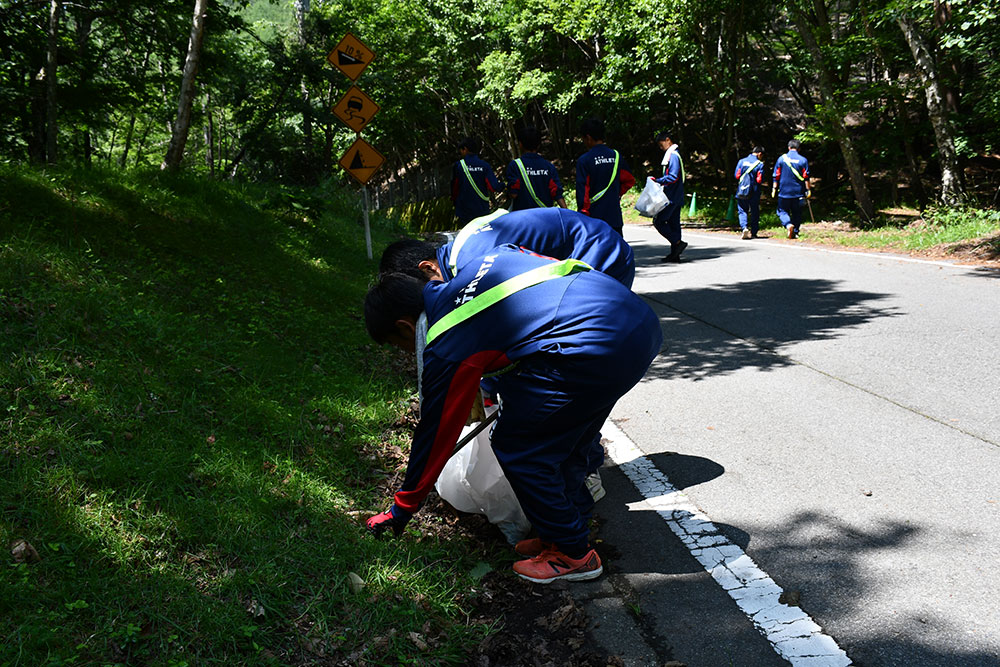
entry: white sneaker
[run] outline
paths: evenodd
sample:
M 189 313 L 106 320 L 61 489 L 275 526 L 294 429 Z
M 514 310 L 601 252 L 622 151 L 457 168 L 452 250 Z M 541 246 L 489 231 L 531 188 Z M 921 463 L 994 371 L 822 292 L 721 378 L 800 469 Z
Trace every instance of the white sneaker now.
M 586 476 L 585 484 L 595 503 L 606 495 L 606 491 L 603 486 L 598 470 Z
M 742 231 L 742 236 L 740 237 L 744 240 L 748 240 L 752 238 L 752 233 L 750 229 L 745 227 Z

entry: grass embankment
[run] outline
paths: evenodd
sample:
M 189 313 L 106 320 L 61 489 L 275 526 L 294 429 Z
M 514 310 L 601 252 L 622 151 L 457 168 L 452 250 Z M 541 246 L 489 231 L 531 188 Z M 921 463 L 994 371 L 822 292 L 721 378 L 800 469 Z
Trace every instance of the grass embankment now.
M 475 561 L 459 542 L 442 543 L 425 535 L 399 542 L 376 542 L 362 533 L 361 520 L 388 503 L 376 486 L 396 463 L 382 459 L 387 445 L 406 445 L 405 433 L 391 429 L 408 404 L 411 379 L 397 367 L 398 356 L 372 345 L 364 333 L 360 304 L 374 268 L 367 259 L 357 213 L 336 194 L 221 185 L 202 178 L 145 173 L 43 172 L 0 166 L 0 543 L 5 547 L 0 578 L 0 665 L 91 664 L 205 665 L 212 664 L 304 664 L 366 659 L 376 664 L 456 661 L 483 633 L 483 627 L 465 624 L 456 591 L 467 590 Z M 374 229 L 377 248 L 393 233 L 385 222 Z M 366 582 L 359 594 L 350 590 L 350 571 Z M 9 547 L 21 539 L 30 544 L 13 555 Z

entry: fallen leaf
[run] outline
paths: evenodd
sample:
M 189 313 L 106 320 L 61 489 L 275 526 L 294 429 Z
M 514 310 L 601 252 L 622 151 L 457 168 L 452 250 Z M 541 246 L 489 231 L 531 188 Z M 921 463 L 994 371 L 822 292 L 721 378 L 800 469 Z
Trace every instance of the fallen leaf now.
M 789 606 L 799 606 L 800 604 L 801 593 L 798 591 L 784 591 L 779 597 L 779 603 L 788 605 Z
M 409 638 L 414 645 L 421 651 L 425 651 L 429 648 L 427 644 L 419 633 L 412 631 L 408 633 Z
M 478 580 L 493 570 L 490 564 L 489 564 L 480 560 L 472 569 L 469 574 L 474 579 Z
M 37 551 L 30 543 L 23 539 L 17 539 L 11 543 L 11 553 L 16 563 L 36 563 L 41 560 Z

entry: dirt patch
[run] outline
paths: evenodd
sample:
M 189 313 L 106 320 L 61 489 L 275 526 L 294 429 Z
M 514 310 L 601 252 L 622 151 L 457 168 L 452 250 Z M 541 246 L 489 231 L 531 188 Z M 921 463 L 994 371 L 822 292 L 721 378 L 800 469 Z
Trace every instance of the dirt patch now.
M 481 667 L 623 667 L 624 661 L 618 656 L 608 656 L 587 634 L 587 618 L 582 608 L 559 583 L 543 586 L 531 583 L 514 575 L 505 561 L 507 555 L 514 557 L 513 551 L 500 531 L 481 515 L 458 512 L 433 491 L 418 514 L 414 516 L 413 523 L 422 533 L 443 540 L 462 541 L 497 567 L 480 579 L 473 592 L 462 594 L 470 622 L 497 628 L 486 640 L 471 649 L 465 664 Z M 380 451 L 381 466 L 391 474 L 377 485 L 388 497 L 399 487 L 405 474 L 407 456 L 396 446 L 386 443 Z M 418 422 L 416 402 L 391 428 L 401 435 L 412 430 Z

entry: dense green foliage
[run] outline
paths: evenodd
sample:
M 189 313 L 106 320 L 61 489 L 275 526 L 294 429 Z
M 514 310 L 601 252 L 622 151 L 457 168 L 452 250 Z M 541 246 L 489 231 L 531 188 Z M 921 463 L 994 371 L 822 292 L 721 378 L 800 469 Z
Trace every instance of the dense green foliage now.
M 413 369 L 398 366 L 398 356 L 369 343 L 360 320 L 361 299 L 372 274 L 353 202 L 342 202 L 331 191 L 221 185 L 190 176 L 135 170 L 128 176 L 95 169 L 30 171 L 0 166 L 0 540 L 6 555 L 0 568 L 0 665 L 91 664 L 207 665 L 300 663 L 365 651 L 368 658 L 391 665 L 417 656 L 448 663 L 481 631 L 464 625 L 455 588 L 469 588 L 467 574 L 476 563 L 459 542 L 422 537 L 400 543 L 376 542 L 364 534 L 360 521 L 385 507 L 386 491 L 375 488 L 399 463 L 407 431 L 388 429 L 408 405 Z M 36 548 L 41 561 L 16 563 L 9 547 L 23 538 Z M 351 593 L 347 576 L 352 570 L 368 583 L 361 594 Z M 432 647 L 423 653 L 407 636 L 418 631 Z M 384 244 L 391 228 L 378 221 L 375 242 Z
M 612 0 L 608 2 L 507 0 L 211 0 L 208 9 L 186 168 L 296 183 L 317 182 L 332 172 L 353 136 L 329 111 L 351 83 L 324 60 L 343 33 L 354 32 L 378 54 L 358 84 L 383 107 L 365 134 L 389 159 L 376 181 L 444 170 L 454 157 L 454 144 L 466 133 L 484 137 L 486 158 L 500 166 L 515 153 L 513 133 L 518 123 L 533 122 L 546 130 L 546 150 L 569 179 L 580 148 L 575 135 L 581 118 L 605 117 L 613 141 L 642 173 L 644 162 L 658 163 L 650 135 L 668 126 L 676 129 L 697 183 L 726 186 L 734 161 L 753 144 L 763 144 L 773 160 L 791 135 L 805 138 L 819 188 L 830 197 L 852 193 L 867 214 L 866 188 L 877 202 L 930 202 L 940 189 L 944 169 L 961 169 L 954 201 L 971 192 L 980 205 L 993 205 L 1000 122 L 998 0 L 805 0 L 775 5 L 730 0 L 709 4 L 679 0 Z M 0 138 L 0 153 L 10 158 L 129 165 L 160 164 L 177 108 L 177 93 L 190 30 L 192 1 L 170 0 L 154 3 L 88 0 L 71 3 L 0 0 Z M 432 186 L 408 189 L 417 200 L 443 193 L 444 178 Z M 943 103 L 936 111 L 925 97 L 931 79 Z M 50 94 L 47 59 L 50 53 L 58 64 Z M 58 133 L 54 155 L 47 150 L 52 131 Z M 919 47 L 928 55 L 919 63 L 913 49 Z

